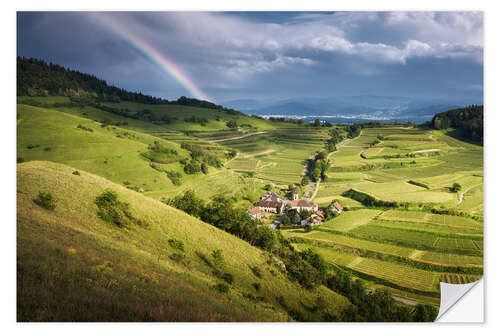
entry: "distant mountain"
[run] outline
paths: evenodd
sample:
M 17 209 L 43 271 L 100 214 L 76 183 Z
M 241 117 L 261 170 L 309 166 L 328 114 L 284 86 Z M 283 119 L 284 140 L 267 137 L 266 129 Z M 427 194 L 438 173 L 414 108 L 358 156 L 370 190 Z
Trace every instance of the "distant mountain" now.
M 323 98 L 295 98 L 278 101 L 263 101 L 248 99 L 230 101 L 222 104 L 239 110 L 245 113 L 268 117 L 302 118 L 307 121 L 316 118 L 332 121 L 344 119 L 348 122 L 369 120 L 390 121 L 396 120 L 401 121 L 424 122 L 430 120 L 437 113 L 477 103 L 482 103 L 482 99 L 465 99 L 461 100 L 412 98 L 401 96 L 356 95 L 358 96 L 342 96 Z

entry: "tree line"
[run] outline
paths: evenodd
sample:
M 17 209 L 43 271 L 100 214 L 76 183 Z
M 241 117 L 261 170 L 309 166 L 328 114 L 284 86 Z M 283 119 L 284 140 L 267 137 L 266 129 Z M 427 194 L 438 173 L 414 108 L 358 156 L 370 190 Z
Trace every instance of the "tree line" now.
M 473 141 L 479 142 L 483 143 L 483 105 L 473 105 L 462 108 L 455 109 L 440 113 L 437 114 L 433 117 L 432 122 L 433 127 L 437 129 L 442 129 L 453 128 L 459 130 L 464 137 Z
M 126 101 L 152 105 L 163 104 L 169 104 L 198 107 L 203 108 L 214 109 L 225 112 L 232 115 L 243 115 L 243 113 L 208 101 L 195 99 L 182 96 L 173 102 L 166 99 L 155 97 L 138 92 L 131 92 L 109 84 L 104 80 L 100 79 L 93 75 L 87 74 L 58 65 L 51 62 L 50 63 L 34 58 L 17 57 L 17 96 L 67 96 L 78 102 L 88 103 L 115 102 Z

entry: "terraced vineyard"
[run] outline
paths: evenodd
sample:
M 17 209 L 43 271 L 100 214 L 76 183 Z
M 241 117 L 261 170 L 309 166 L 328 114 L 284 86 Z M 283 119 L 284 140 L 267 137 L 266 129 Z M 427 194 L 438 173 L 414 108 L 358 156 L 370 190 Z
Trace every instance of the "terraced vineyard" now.
M 337 200 L 347 209 L 343 213 L 310 232 L 299 230 L 282 231 L 299 248 L 311 247 L 323 255 L 330 264 L 342 267 L 374 287 L 386 288 L 400 297 L 439 305 L 439 282 L 456 283 L 469 283 L 480 278 L 483 271 L 483 192 L 482 147 L 464 142 L 448 136 L 446 132 L 397 127 L 365 128 L 361 136 L 338 149 L 330 158 L 331 167 L 326 180 L 322 182 L 315 200 L 321 205 Z M 342 195 L 349 189 L 354 189 L 382 202 L 394 202 L 399 206 L 391 208 L 374 207 Z M 450 190 L 454 183 L 461 184 L 461 189 L 455 193 Z M 369 147 L 374 140 L 382 137 L 379 144 Z

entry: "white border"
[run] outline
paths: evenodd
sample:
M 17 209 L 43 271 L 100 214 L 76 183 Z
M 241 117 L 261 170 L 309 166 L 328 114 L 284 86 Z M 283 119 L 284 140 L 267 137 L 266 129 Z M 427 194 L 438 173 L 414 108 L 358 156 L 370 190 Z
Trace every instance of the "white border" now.
M 344 330 L 355 331 L 368 329 L 383 332 L 389 330 L 411 332 L 420 332 L 424 329 L 431 330 L 452 329 L 456 332 L 491 328 L 499 324 L 498 308 L 491 303 L 499 296 L 498 283 L 487 283 L 485 325 L 427 324 L 306 324 L 302 323 L 288 324 L 214 324 L 210 325 L 198 324 L 16 324 L 15 319 L 15 276 L 16 272 L 15 243 L 16 235 L 15 218 L 15 101 L 16 11 L 21 10 L 219 10 L 416 10 L 483 10 L 485 14 L 485 127 L 485 207 L 492 207 L 486 211 L 485 246 L 485 271 L 486 281 L 498 281 L 498 267 L 493 253 L 498 253 L 498 242 L 495 238 L 500 237 L 498 215 L 495 209 L 495 189 L 500 188 L 498 169 L 500 159 L 498 155 L 500 116 L 500 106 L 498 100 L 498 82 L 500 54 L 498 43 L 498 33 L 500 29 L 500 17 L 496 2 L 478 0 L 472 1 L 456 0 L 452 1 L 422 0 L 409 2 L 393 0 L 361 1 L 347 1 L 341 2 L 309 0 L 305 1 L 289 0 L 285 2 L 259 0 L 240 2 L 225 0 L 168 2 L 143 0 L 139 1 L 124 0 L 103 2 L 95 0 L 88 0 L 84 2 L 74 2 L 58 0 L 48 0 L 42 1 L 26 0 L 15 2 L 3 2 L 0 23 L 2 27 L 2 72 L 2 94 L 3 100 L 1 114 L 2 118 L 0 131 L 4 148 L 0 174 L 2 178 L 1 207 L 2 218 L 1 247 L 2 260 L 0 313 L 3 331 L 8 332 L 13 330 L 24 331 L 76 332 L 99 331 L 118 329 L 125 332 L 172 330 L 179 331 L 240 332 L 245 332 L 285 330 L 289 332 L 303 332 L 307 330 L 321 331 Z

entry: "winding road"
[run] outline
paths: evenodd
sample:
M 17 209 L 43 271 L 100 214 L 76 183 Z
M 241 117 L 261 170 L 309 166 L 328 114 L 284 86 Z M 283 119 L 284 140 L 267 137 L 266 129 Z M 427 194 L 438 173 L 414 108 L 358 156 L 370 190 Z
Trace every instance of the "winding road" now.
M 482 185 L 483 184 L 478 184 L 476 185 L 475 185 L 469 188 L 462 193 L 460 197 L 459 201 L 457 205 L 460 205 L 462 202 L 466 193 L 474 188 Z

